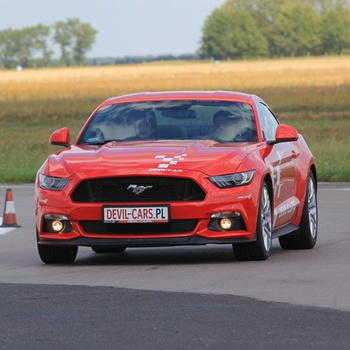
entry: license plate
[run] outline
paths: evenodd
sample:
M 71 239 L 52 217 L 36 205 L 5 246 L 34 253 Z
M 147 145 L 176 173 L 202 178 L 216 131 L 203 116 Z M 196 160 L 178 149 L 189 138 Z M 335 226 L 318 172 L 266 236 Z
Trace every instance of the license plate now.
M 169 222 L 170 217 L 169 212 L 169 205 L 165 206 L 103 206 L 103 222 L 106 223 L 160 223 Z

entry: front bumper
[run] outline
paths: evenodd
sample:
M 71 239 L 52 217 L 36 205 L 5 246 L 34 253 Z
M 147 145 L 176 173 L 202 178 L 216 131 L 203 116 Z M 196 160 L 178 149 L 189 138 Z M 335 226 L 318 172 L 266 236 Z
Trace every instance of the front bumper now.
M 37 186 L 35 203 L 36 209 L 36 222 L 38 230 L 38 243 L 51 245 L 112 246 L 125 246 L 129 247 L 220 244 L 247 242 L 254 240 L 259 199 L 258 186 L 253 181 L 251 185 L 227 189 L 219 189 L 209 182 L 201 186 L 206 189 L 206 196 L 203 201 L 183 202 L 173 202 L 167 203 L 170 207 L 170 214 L 171 220 L 168 226 L 173 228 L 167 229 L 167 225 L 160 225 L 149 223 L 140 228 L 139 224 L 104 224 L 102 220 L 103 206 L 110 203 L 75 203 L 70 199 L 71 187 L 59 192 L 44 190 Z M 238 212 L 244 225 L 228 231 L 213 229 L 212 215 L 225 212 Z M 48 232 L 43 220 L 46 214 L 64 215 L 68 218 L 71 228 L 70 232 L 60 233 Z M 127 203 L 118 203 L 118 204 L 133 205 L 140 205 L 140 203 Z M 156 203 L 141 203 L 144 205 Z

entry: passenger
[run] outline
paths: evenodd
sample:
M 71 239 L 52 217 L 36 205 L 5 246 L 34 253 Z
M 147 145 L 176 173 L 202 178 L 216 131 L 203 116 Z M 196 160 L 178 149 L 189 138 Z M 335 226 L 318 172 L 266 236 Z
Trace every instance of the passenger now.
M 245 122 L 243 117 L 239 115 L 231 113 L 230 111 L 225 111 L 223 110 L 216 113 L 213 118 L 213 126 L 214 128 L 212 136 L 214 139 L 222 142 L 239 141 L 245 141 L 239 138 L 247 131 L 247 126 Z

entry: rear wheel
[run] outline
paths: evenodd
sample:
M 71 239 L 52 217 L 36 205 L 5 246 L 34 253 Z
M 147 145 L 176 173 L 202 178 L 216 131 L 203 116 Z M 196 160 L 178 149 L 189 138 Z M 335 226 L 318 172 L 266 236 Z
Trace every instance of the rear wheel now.
M 271 203 L 269 190 L 266 182 L 264 182 L 262 188 L 260 196 L 260 201 L 259 205 L 257 222 L 256 233 L 256 241 L 250 243 L 242 244 L 233 244 L 233 248 L 235 255 L 238 260 L 266 260 L 269 256 L 271 251 L 272 245 L 272 226 Z
M 314 247 L 317 239 L 318 223 L 317 195 L 316 185 L 316 181 L 314 175 L 312 171 L 310 171 L 307 187 L 302 216 L 299 231 L 297 235 L 288 235 L 279 237 L 279 241 L 280 245 L 283 249 L 310 249 Z

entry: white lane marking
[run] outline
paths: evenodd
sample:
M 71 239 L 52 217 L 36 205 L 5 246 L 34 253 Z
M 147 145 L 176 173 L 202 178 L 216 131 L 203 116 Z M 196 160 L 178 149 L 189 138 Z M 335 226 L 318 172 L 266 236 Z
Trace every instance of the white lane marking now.
M 6 234 L 15 230 L 17 228 L 7 227 L 0 227 L 0 235 L 2 235 Z M 0 226 L 2 223 L 3 218 L 1 216 L 0 218 Z
M 34 188 L 34 184 L 23 184 L 19 185 L 15 184 L 2 184 L 1 183 L 0 188 Z

